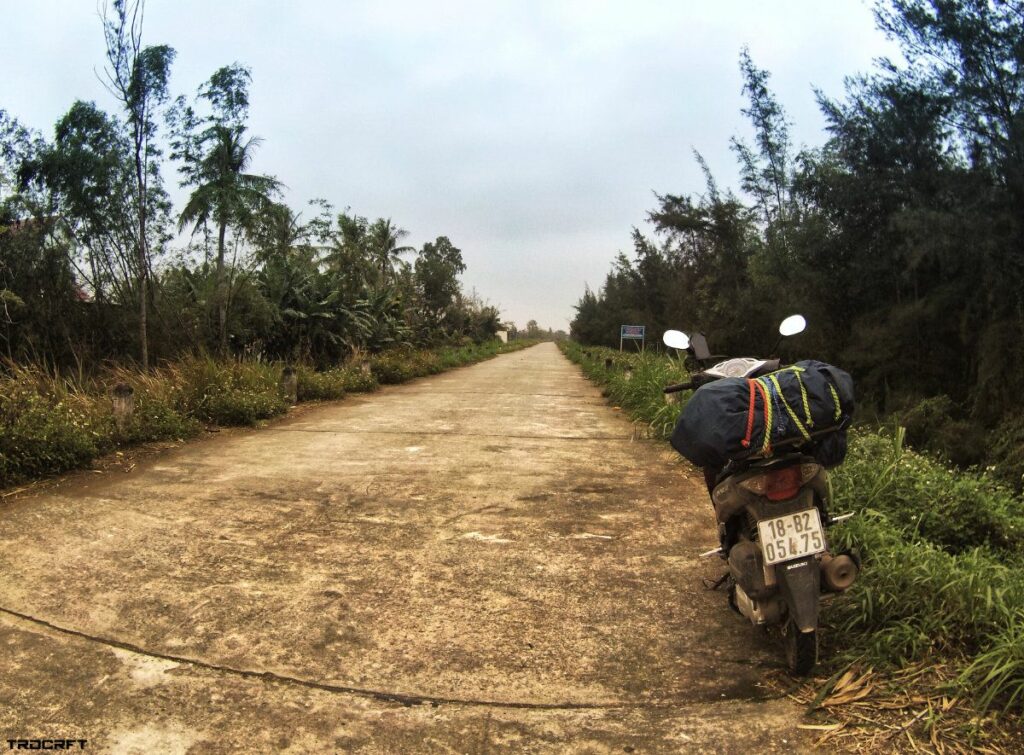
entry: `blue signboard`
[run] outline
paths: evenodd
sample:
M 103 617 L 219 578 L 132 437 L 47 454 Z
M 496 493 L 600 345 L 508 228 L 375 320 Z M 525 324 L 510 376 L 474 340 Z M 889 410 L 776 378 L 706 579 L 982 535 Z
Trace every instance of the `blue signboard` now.
M 621 328 L 620 337 L 626 339 L 644 339 L 645 335 L 645 326 L 639 325 L 622 325 Z
M 641 342 L 639 348 L 643 350 L 645 343 L 645 326 L 639 325 L 622 325 L 620 331 L 620 350 L 622 352 L 624 340 L 632 340 Z

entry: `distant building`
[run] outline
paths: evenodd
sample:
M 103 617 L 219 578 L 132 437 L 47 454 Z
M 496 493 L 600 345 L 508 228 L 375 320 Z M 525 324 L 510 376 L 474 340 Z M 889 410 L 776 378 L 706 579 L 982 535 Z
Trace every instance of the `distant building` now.
M 504 330 L 498 330 L 495 335 L 504 343 L 508 343 L 508 331 Z

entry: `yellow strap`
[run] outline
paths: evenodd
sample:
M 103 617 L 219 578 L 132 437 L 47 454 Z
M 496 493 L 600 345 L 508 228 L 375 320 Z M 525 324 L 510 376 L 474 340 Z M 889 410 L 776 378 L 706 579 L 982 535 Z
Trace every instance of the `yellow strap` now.
M 827 383 L 833 399 L 835 407 L 835 411 L 834 418 L 836 421 L 840 420 L 842 414 L 840 402 L 836 389 L 831 383 Z
M 810 435 L 786 400 L 776 377 L 774 373 L 768 376 L 771 380 L 777 391 L 781 402 L 798 429 L 805 440 L 810 440 Z
M 771 432 L 773 420 L 771 394 L 771 390 L 764 378 L 758 378 L 757 380 L 761 385 L 763 390 L 762 395 L 764 402 L 764 434 L 761 453 L 766 455 L 771 449 Z
M 802 401 L 805 414 L 805 420 L 807 428 L 813 428 L 814 424 L 813 419 L 810 412 L 808 395 L 799 372 L 800 371 L 794 370 L 798 383 L 801 394 Z

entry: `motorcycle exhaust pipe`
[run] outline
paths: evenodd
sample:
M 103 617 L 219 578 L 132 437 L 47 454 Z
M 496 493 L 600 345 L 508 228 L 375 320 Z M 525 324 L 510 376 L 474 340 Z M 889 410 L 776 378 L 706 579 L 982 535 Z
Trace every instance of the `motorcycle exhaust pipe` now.
M 844 554 L 834 556 L 826 553 L 821 560 L 821 568 L 822 578 L 827 589 L 832 592 L 843 592 L 855 582 L 859 572 L 858 564 L 850 555 Z

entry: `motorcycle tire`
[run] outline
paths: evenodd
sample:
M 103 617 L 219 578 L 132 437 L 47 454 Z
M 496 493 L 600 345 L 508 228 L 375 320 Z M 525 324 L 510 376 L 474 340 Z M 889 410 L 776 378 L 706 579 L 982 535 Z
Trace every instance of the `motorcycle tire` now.
M 790 618 L 786 623 L 783 632 L 783 639 L 788 667 L 791 673 L 796 676 L 807 676 L 817 663 L 817 630 L 810 632 L 801 632 Z

